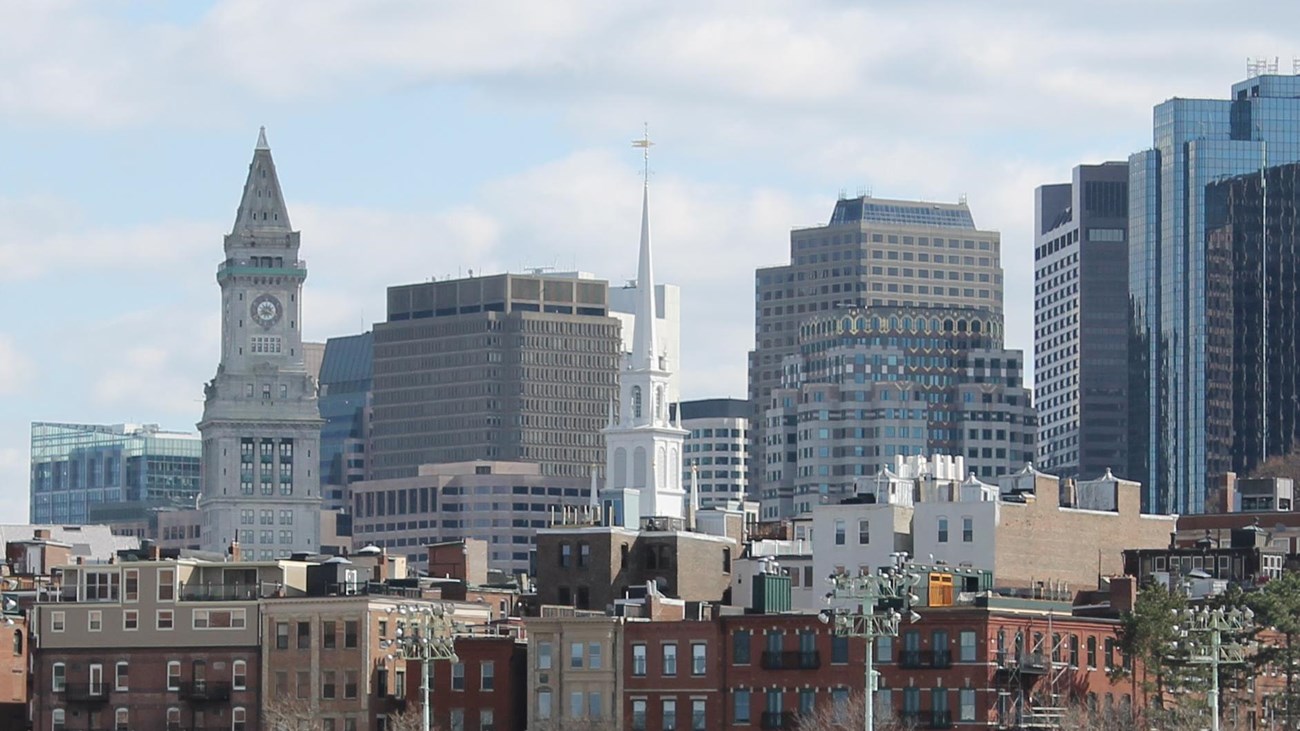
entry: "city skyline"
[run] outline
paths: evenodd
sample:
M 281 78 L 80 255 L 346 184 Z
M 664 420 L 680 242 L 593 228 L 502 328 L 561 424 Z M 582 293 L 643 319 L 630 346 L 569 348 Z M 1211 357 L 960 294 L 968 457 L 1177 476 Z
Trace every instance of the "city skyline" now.
M 744 397 L 746 350 L 752 346 L 752 271 L 784 260 L 790 229 L 826 223 L 838 192 L 953 202 L 968 195 L 978 226 L 1003 235 L 1008 347 L 1032 351 L 1033 189 L 1067 178 L 1074 165 L 1121 158 L 1150 145 L 1152 107 L 1171 96 L 1212 98 L 1243 77 L 1246 55 L 1285 52 L 1283 16 L 1263 32 L 1225 8 L 1178 16 L 1119 3 L 1063 9 L 1027 5 L 949 8 L 939 15 L 926 3 L 863 9 L 837 5 L 713 4 L 649 13 L 640 5 L 526 4 L 504 13 L 474 6 L 373 5 L 277 7 L 236 1 L 177 6 L 168 3 L 0 5 L 0 305 L 13 314 L 0 325 L 0 521 L 21 521 L 27 510 L 29 424 L 34 421 L 160 423 L 164 428 L 194 431 L 219 343 L 214 247 L 228 229 L 258 125 L 267 125 L 294 223 L 310 241 L 304 336 L 313 341 L 361 332 L 382 319 L 385 287 L 476 272 L 485 274 L 541 266 L 592 271 L 616 284 L 636 274 L 627 253 L 637 237 L 639 161 L 627 147 L 646 120 L 657 143 L 653 174 L 658 278 L 682 286 L 682 398 Z M 308 28 L 300 39 L 283 28 Z

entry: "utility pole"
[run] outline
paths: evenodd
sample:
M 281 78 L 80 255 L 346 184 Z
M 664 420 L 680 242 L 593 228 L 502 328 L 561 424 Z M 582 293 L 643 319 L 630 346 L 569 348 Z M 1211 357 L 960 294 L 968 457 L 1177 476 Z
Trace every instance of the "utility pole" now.
M 873 574 L 864 573 L 856 575 L 833 574 L 827 579 L 833 589 L 825 597 L 831 607 L 819 613 L 819 619 L 824 623 L 830 624 L 835 635 L 845 637 L 859 637 L 865 639 L 864 684 L 864 731 L 874 731 L 874 693 L 876 688 L 875 673 L 873 669 L 874 643 L 877 637 L 897 637 L 904 612 L 908 612 L 911 623 L 919 620 L 920 616 L 910 608 L 920 599 L 912 592 L 922 582 L 922 575 L 909 568 L 906 553 L 892 553 L 893 564 Z
M 445 605 L 427 604 L 400 604 L 387 610 L 390 615 L 397 614 L 396 639 L 381 641 L 381 648 L 395 648 L 389 659 L 419 660 L 421 669 L 421 713 L 422 731 L 431 731 L 431 663 L 445 659 L 454 663 L 459 661 L 454 649 L 455 625 Z

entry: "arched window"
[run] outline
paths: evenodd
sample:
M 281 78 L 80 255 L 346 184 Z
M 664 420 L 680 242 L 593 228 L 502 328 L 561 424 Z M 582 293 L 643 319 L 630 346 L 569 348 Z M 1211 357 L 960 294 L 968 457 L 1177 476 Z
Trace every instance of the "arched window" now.
M 237 707 L 232 710 L 232 723 L 231 727 L 232 731 L 246 731 L 246 712 L 244 708 L 240 707 Z
M 633 386 L 631 393 L 633 417 L 638 419 L 642 417 L 642 392 L 640 386 Z
M 52 731 L 65 731 L 66 713 L 65 709 L 54 709 L 52 712 Z

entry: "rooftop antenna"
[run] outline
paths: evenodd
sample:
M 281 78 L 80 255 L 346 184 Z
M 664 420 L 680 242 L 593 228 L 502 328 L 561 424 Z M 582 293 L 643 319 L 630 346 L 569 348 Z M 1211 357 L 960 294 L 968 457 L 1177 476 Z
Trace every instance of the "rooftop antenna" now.
M 857 190 L 857 197 L 862 198 L 868 195 L 866 186 L 859 186 Z
M 1293 59 L 1293 74 L 1300 75 L 1300 56 L 1294 56 Z
M 958 205 L 967 205 L 967 195 L 963 192 L 958 199 Z
M 842 187 L 838 191 L 838 200 L 847 200 L 846 189 Z

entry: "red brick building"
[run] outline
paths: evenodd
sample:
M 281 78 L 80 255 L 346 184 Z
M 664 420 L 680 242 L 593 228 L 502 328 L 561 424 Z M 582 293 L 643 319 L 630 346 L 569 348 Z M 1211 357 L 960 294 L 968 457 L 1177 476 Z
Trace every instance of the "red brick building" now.
M 721 728 L 724 707 L 723 688 L 718 681 L 722 674 L 722 660 L 725 650 L 721 623 L 714 621 L 670 621 L 628 620 L 623 630 L 623 704 L 624 728 L 667 729 L 706 729 Z
M 1072 616 L 1069 604 L 993 597 L 985 605 L 926 609 L 920 622 L 902 625 L 899 637 L 877 641 L 873 657 L 879 676 L 876 703 L 879 714 L 897 716 L 919 728 L 969 728 L 1008 725 L 1053 714 L 1052 709 L 1073 703 L 1103 706 L 1131 703 L 1132 685 L 1112 682 L 1105 671 L 1123 662 L 1116 648 L 1117 620 Z M 861 693 L 864 686 L 864 640 L 838 637 L 813 614 L 725 616 L 711 621 L 627 622 L 623 636 L 623 727 L 629 731 L 727 729 L 763 731 L 795 728 L 800 716 Z
M 456 640 L 455 647 L 459 663 L 435 662 L 431 665 L 432 722 L 437 728 L 482 731 L 524 731 L 527 725 L 527 644 L 513 634 L 461 637 Z M 419 714 L 423 700 L 421 689 L 421 665 L 417 660 L 406 663 L 404 676 L 397 681 L 404 684 L 405 706 L 412 713 Z

